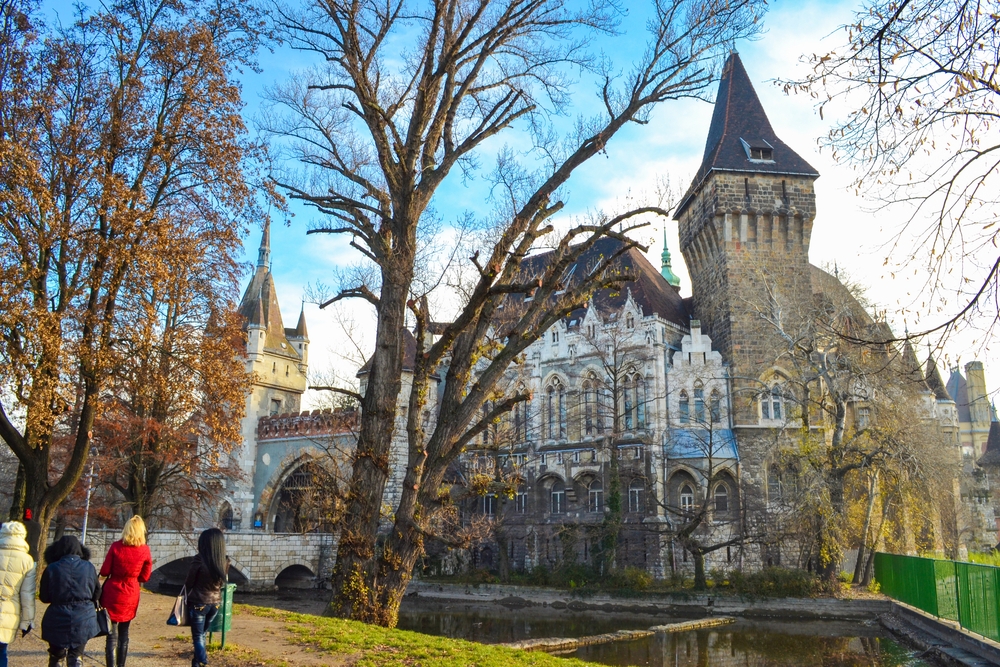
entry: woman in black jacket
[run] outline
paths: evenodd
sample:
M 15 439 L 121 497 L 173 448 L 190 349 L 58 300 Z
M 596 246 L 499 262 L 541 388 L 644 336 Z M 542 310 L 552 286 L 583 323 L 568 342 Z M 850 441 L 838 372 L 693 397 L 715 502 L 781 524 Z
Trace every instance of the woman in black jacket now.
M 86 643 L 98 634 L 96 604 L 100 596 L 100 589 L 96 569 L 89 561 L 90 553 L 75 536 L 64 536 L 49 546 L 43 553 L 47 566 L 43 573 L 39 586 L 39 599 L 49 605 L 42 619 L 42 639 L 49 643 L 49 667 L 59 667 L 65 658 L 67 667 L 82 667 L 81 659 Z
M 218 612 L 221 601 L 221 590 L 227 579 L 229 565 L 223 533 L 218 529 L 214 528 L 203 531 L 199 537 L 198 552 L 193 561 L 185 582 L 188 612 L 192 634 L 194 653 L 191 667 L 206 667 L 208 661 L 204 637 L 206 630 L 210 627 Z

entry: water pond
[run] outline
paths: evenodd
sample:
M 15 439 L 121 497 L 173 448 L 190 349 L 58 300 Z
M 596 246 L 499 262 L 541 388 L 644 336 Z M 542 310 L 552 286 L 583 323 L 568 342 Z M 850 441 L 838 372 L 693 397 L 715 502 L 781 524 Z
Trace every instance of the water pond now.
M 896 643 L 874 622 L 761 620 L 739 619 L 736 624 L 682 633 L 662 634 L 642 640 L 584 647 L 566 655 L 597 663 L 618 666 L 683 667 L 710 667 L 736 665 L 743 667 L 930 667 L 930 663 L 917 659 L 913 651 Z M 576 637 L 681 621 L 690 618 L 642 613 L 577 612 L 543 607 L 508 608 L 495 603 L 442 602 L 417 598 L 406 598 L 401 609 L 398 628 L 425 633 L 488 643 L 501 643 L 539 637 Z M 297 591 L 272 595 L 237 596 L 240 602 L 320 615 L 326 605 L 322 594 L 308 595 Z
M 915 658 L 915 652 L 896 644 L 875 622 L 811 621 L 783 621 L 739 619 L 736 624 L 682 633 L 662 634 L 640 640 L 584 647 L 566 655 L 593 662 L 616 666 L 691 667 L 738 665 L 745 667 L 837 666 L 922 667 L 930 664 Z M 493 604 L 406 602 L 401 610 L 399 628 L 487 643 L 499 643 L 539 637 L 574 637 L 597 634 L 623 629 L 643 629 L 653 625 L 688 620 L 684 617 L 668 617 L 660 615 L 570 611 L 535 607 L 509 609 Z

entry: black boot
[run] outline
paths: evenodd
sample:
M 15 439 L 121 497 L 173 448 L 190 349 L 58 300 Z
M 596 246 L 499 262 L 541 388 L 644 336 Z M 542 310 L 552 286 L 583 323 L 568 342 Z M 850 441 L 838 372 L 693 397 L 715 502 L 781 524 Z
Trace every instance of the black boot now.
M 116 663 L 115 639 L 112 633 L 107 636 L 106 639 L 105 651 L 106 667 L 116 667 L 115 661 Z
M 48 667 L 62 667 L 63 663 L 64 656 L 58 656 L 49 654 Z
M 119 640 L 117 650 L 117 664 L 113 667 L 125 667 L 129 645 L 129 639 L 125 637 Z

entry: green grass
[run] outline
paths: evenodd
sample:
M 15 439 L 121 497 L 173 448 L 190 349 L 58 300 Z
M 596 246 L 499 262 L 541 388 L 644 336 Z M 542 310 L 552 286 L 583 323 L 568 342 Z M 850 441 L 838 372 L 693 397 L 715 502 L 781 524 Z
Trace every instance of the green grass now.
M 392 666 L 421 667 L 512 667 L 528 666 L 549 667 L 581 667 L 592 664 L 573 659 L 556 657 L 540 652 L 529 652 L 400 630 L 393 630 L 352 621 L 308 615 L 246 605 L 237 605 L 237 612 L 271 618 L 284 622 L 300 642 L 330 654 L 352 657 L 351 663 L 358 667 L 388 667 Z

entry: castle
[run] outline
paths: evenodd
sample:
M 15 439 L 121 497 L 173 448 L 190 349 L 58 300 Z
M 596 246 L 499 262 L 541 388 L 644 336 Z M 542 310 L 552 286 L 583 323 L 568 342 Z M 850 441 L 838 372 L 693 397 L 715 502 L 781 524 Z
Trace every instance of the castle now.
M 464 480 L 476 474 L 517 480 L 512 494 L 470 495 L 464 502 L 465 513 L 499 519 L 493 540 L 470 554 L 476 565 L 528 569 L 567 561 L 594 562 L 611 515 L 619 537 L 613 558 L 661 577 L 690 567 L 691 550 L 700 552 L 708 566 L 728 567 L 739 561 L 807 566 L 815 556 L 807 546 L 762 540 L 749 552 L 741 543 L 740 530 L 789 501 L 796 484 L 775 456 L 780 444 L 805 431 L 823 432 L 792 404 L 791 378 L 780 360 L 789 332 L 801 326 L 819 304 L 834 299 L 862 311 L 839 280 L 809 263 L 808 252 L 816 205 L 813 184 L 819 173 L 777 137 L 736 52 L 725 63 L 701 167 L 676 211 L 681 250 L 692 281 L 693 298 L 682 298 L 665 243 L 659 271 L 635 248 L 623 255 L 619 267 L 634 277 L 621 289 L 596 292 L 588 306 L 562 319 L 534 343 L 508 377 L 512 387 L 530 390 L 532 397 L 493 429 L 487 429 L 462 461 Z M 331 451 L 350 450 L 354 413 L 301 412 L 301 397 L 307 387 L 308 341 L 304 312 L 293 330 L 283 326 L 269 265 L 269 235 L 265 228 L 256 269 L 240 305 L 247 333 L 247 367 L 256 377 L 243 420 L 243 445 L 236 455 L 243 475 L 220 504 L 217 518 L 222 525 L 280 532 L 322 529 L 301 510 L 304 491 L 320 482 L 320 467 Z M 965 379 L 956 371 L 946 385 L 931 358 L 924 365 L 911 360 L 926 419 L 936 424 L 948 455 L 968 468 L 955 494 L 962 541 L 973 549 L 996 543 L 996 528 L 986 476 L 973 473 L 1000 456 L 985 449 L 991 427 L 981 363 L 967 364 Z M 392 506 L 404 464 L 405 440 L 397 436 L 386 503 Z M 595 256 L 607 255 L 617 241 L 605 239 L 578 260 L 581 276 Z M 850 422 L 855 427 L 869 418 L 863 399 L 850 404 Z M 755 300 L 774 306 L 780 294 L 781 316 L 763 326 L 769 314 L 753 308 Z M 454 562 L 444 553 L 434 567 L 449 570 Z M 526 259 L 527 267 L 544 264 L 545 254 Z M 861 311 L 856 317 L 876 327 Z

